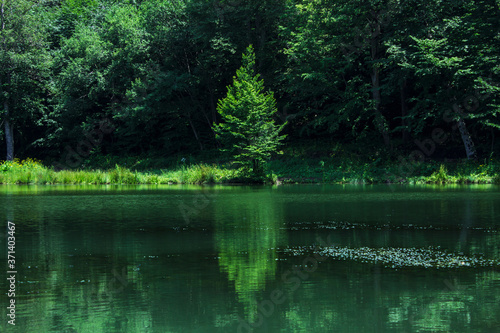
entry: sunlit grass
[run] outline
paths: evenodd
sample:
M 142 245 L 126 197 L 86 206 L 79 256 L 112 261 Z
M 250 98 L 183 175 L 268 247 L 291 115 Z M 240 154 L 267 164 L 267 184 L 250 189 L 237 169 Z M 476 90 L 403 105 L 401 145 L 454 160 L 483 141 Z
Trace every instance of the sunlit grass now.
M 0 167 L 0 183 L 5 184 L 202 184 L 230 182 L 238 178 L 238 170 L 212 165 L 200 164 L 189 166 L 184 166 L 175 170 L 163 170 L 157 173 L 149 172 L 139 172 L 117 165 L 113 169 L 105 170 L 63 170 L 57 171 L 52 168 L 45 167 L 41 162 L 29 159 L 22 161 L 18 160 L 1 162 Z
M 483 162 L 467 161 L 456 163 L 437 163 L 432 161 L 415 163 L 410 166 L 395 162 L 383 161 L 379 158 L 362 162 L 353 160 L 333 158 L 321 159 L 283 158 L 271 161 L 267 166 L 267 177 L 254 178 L 242 169 L 234 169 L 230 163 L 222 164 L 196 164 L 186 165 L 182 163 L 169 169 L 159 169 L 140 172 L 118 165 L 106 170 L 63 170 L 57 171 L 50 167 L 46 167 L 39 161 L 31 159 L 0 162 L 0 183 L 5 184 L 192 184 L 249 183 L 255 182 L 280 183 L 350 183 L 363 184 L 386 183 L 435 184 L 468 184 L 472 183 L 483 184 L 500 184 L 500 163 L 492 159 Z

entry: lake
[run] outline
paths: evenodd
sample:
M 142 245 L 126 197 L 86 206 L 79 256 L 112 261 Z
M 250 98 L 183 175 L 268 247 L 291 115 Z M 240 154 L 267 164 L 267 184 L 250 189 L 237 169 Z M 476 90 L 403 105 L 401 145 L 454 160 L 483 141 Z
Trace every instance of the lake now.
M 13 186 L 1 185 L 0 190 L 0 210 L 2 217 L 0 262 L 7 277 L 7 221 L 15 222 L 16 313 L 15 326 L 8 324 L 9 284 L 5 277 L 0 280 L 0 303 L 4 309 L 0 326 L 2 332 L 370 332 L 500 332 L 500 187 L 492 185 L 297 185 L 275 186 Z

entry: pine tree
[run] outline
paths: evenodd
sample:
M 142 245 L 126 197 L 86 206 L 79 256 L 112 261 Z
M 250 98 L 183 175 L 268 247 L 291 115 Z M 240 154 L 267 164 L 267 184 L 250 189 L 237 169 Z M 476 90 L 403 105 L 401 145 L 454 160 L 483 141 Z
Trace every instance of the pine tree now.
M 231 152 L 234 156 L 235 162 L 243 166 L 244 170 L 250 172 L 255 176 L 262 176 L 264 172 L 264 164 L 276 150 L 286 135 L 279 135 L 285 124 L 276 125 L 272 116 L 277 112 L 276 101 L 272 92 L 264 92 L 264 83 L 259 74 L 255 74 L 254 68 L 255 64 L 255 54 L 251 44 L 243 55 L 243 64 L 236 72 L 232 86 L 228 86 L 227 96 L 218 102 L 217 111 L 222 116 L 223 122 L 215 126 L 215 132 L 227 151 Z

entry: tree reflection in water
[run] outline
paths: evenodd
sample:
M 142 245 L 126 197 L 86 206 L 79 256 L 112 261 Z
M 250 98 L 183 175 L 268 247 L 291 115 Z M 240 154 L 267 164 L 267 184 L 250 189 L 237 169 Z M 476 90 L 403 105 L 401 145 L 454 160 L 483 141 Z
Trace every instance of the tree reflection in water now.
M 243 304 L 245 316 L 248 322 L 254 322 L 257 314 L 257 305 L 259 301 L 259 294 L 265 289 L 266 281 L 274 279 L 276 271 L 277 247 L 284 244 L 285 238 L 285 233 L 282 209 L 272 199 L 270 191 L 267 195 L 257 196 L 247 193 L 232 197 L 228 197 L 223 201 L 217 202 L 216 215 L 216 232 L 215 239 L 219 257 L 220 270 L 228 274 L 228 279 L 233 283 L 238 297 L 238 301 Z M 232 221 L 223 218 L 231 215 Z

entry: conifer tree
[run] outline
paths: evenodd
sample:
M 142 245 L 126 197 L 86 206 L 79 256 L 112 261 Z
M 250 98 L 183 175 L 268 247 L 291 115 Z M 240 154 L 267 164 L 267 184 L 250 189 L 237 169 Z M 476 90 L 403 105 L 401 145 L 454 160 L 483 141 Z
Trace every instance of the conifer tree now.
M 243 166 L 244 170 L 250 172 L 255 176 L 262 176 L 264 172 L 264 165 L 286 136 L 279 134 L 285 124 L 280 125 L 274 124 L 273 115 L 277 112 L 276 101 L 272 92 L 264 92 L 264 83 L 259 74 L 255 74 L 255 54 L 251 44 L 244 53 L 242 66 L 237 70 L 232 86 L 228 86 L 227 96 L 218 102 L 217 110 L 224 122 L 214 126 L 217 137 L 223 143 L 225 151 L 231 152 L 234 156 L 235 162 Z

